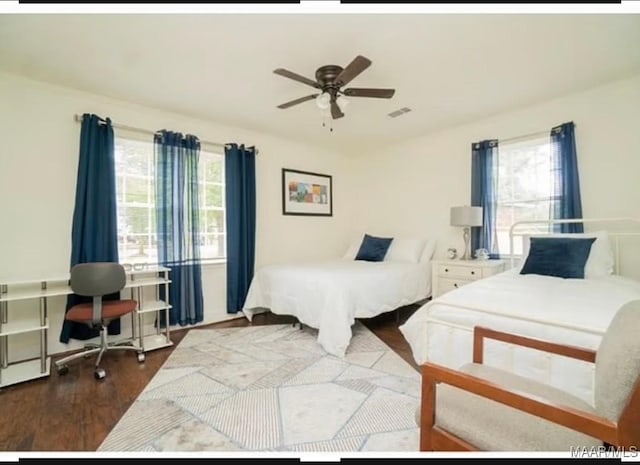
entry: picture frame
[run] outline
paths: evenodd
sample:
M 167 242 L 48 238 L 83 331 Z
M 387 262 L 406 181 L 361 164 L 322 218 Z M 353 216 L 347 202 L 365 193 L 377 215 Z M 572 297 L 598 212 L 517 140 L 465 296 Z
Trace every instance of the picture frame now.
M 332 199 L 333 188 L 331 175 L 323 174 L 292 169 L 282 168 L 282 209 L 283 215 L 311 216 L 332 216 L 333 212 Z

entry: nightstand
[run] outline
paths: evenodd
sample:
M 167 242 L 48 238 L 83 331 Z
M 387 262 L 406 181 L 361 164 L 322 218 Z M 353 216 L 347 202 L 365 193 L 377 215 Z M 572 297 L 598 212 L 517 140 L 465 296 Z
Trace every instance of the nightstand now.
M 432 260 L 432 279 L 433 299 L 449 291 L 453 290 L 471 282 L 499 273 L 505 270 L 505 262 L 501 260 Z

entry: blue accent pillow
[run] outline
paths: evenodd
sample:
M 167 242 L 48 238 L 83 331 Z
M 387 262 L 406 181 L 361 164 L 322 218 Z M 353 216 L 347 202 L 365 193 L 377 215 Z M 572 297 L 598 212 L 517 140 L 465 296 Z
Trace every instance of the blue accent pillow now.
M 386 254 L 393 239 L 394 238 L 384 238 L 376 237 L 365 234 L 363 240 L 356 256 L 354 260 L 361 260 L 375 262 L 383 261 Z
M 537 238 L 531 237 L 529 253 L 520 274 L 536 274 L 563 278 L 584 279 L 584 270 L 592 245 L 596 238 Z

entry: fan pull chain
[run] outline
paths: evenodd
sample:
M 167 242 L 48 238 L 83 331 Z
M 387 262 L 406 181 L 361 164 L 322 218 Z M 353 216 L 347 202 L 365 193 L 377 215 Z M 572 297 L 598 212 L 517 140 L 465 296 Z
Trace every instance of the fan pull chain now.
M 326 127 L 326 116 L 323 115 L 322 123 L 322 127 Z M 331 123 L 329 126 L 330 133 L 331 132 L 333 132 L 333 127 Z

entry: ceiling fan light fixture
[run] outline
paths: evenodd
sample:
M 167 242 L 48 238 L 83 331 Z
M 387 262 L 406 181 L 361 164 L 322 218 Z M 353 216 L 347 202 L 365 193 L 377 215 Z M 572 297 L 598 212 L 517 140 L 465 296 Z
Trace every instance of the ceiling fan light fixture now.
M 324 110 L 328 109 L 330 106 L 330 102 L 331 98 L 329 94 L 325 92 L 322 93 L 316 97 L 316 105 L 317 105 L 319 109 Z
M 347 107 L 350 102 L 349 100 L 344 97 L 345 96 L 340 95 L 337 99 L 336 102 L 341 111 L 344 112 L 346 107 Z

